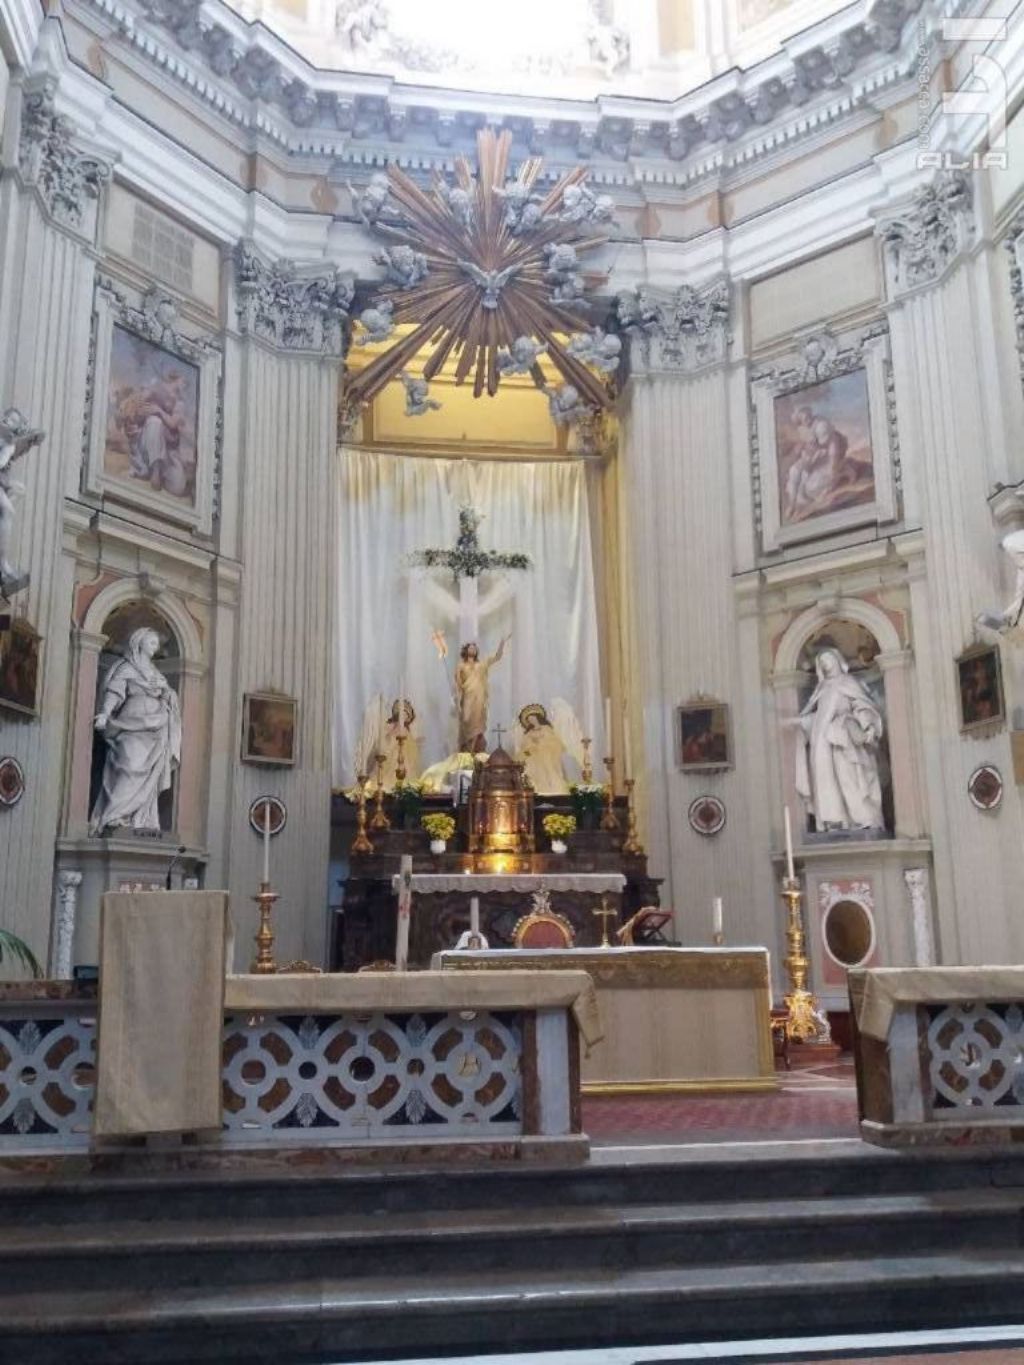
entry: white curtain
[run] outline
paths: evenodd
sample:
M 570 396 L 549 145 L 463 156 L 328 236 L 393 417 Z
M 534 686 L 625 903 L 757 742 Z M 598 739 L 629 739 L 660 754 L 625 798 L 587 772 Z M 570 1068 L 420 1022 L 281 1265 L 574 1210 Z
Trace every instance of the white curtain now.
M 489 725 L 510 728 L 523 705 L 562 697 L 574 707 L 586 733 L 599 737 L 602 725 L 598 632 L 589 510 L 584 466 L 577 462 L 480 461 L 395 455 L 342 447 L 337 481 L 338 559 L 334 750 L 334 782 L 346 786 L 354 780 L 353 759 L 366 707 L 378 693 L 397 698 L 401 682 L 416 711 L 424 767 L 455 751 L 457 729 L 450 684 L 461 641 L 458 637 L 458 589 L 449 570 L 410 567 L 410 555 L 425 548 L 453 548 L 457 536 L 459 506 L 469 504 L 483 516 L 478 536 L 482 549 L 528 554 L 532 568 L 484 575 L 480 581 L 480 654 L 492 654 L 502 636 L 512 632 L 504 657 L 492 670 Z M 436 630 L 444 631 L 450 654 L 441 662 L 431 637 Z

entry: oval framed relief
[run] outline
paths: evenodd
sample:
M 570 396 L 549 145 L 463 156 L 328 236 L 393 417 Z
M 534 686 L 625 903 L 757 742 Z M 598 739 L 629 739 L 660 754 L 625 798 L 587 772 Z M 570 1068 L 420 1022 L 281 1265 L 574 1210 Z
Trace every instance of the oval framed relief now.
M 23 769 L 17 759 L 10 756 L 0 758 L 0 807 L 11 808 L 19 802 L 25 791 L 25 782 Z
M 1003 781 L 999 770 L 990 764 L 983 764 L 974 770 L 968 780 L 968 796 L 976 808 L 983 811 L 991 811 L 998 807 L 1001 802 L 1003 794 Z
M 874 952 L 876 943 L 874 919 L 867 907 L 859 901 L 847 898 L 838 900 L 830 905 L 823 918 L 821 928 L 823 944 L 827 953 L 838 966 L 846 970 L 862 966 L 870 960 Z
M 723 802 L 716 796 L 705 794 L 694 799 L 688 809 L 688 820 L 691 828 L 698 834 L 707 838 L 716 835 L 724 828 L 726 821 L 726 809 Z

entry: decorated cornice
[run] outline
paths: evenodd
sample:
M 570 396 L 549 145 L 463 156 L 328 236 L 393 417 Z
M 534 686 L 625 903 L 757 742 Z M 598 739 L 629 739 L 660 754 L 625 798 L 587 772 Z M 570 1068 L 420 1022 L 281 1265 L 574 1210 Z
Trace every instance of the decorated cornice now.
M 971 180 L 964 171 L 947 171 L 939 174 L 932 182 L 919 188 L 906 209 L 880 219 L 876 231 L 882 243 L 889 298 L 897 298 L 915 289 L 931 285 L 943 275 L 954 260 L 971 245 L 974 235 L 974 221 Z
M 23 96 L 18 157 L 20 171 L 25 183 L 36 189 L 51 216 L 58 222 L 78 231 L 84 228 L 89 203 L 97 200 L 102 186 L 111 177 L 111 165 L 109 161 L 84 148 L 71 121 L 55 112 L 54 101 L 55 82 L 49 81 L 27 89 Z
M 1024 384 L 1024 209 L 1014 217 L 1004 240 L 1004 245 L 1009 255 L 1009 270 L 1016 334 L 1016 344 L 1022 384 Z
M 634 372 L 668 372 L 691 374 L 727 362 L 732 337 L 730 329 L 730 291 L 728 279 L 722 276 L 699 288 L 683 285 L 667 298 L 643 285 L 619 294 L 615 302 L 615 314 L 620 327 L 630 340 L 630 364 Z
M 343 356 L 349 337 L 349 316 L 355 290 L 354 280 L 335 269 L 320 265 L 302 266 L 285 258 L 270 262 L 258 252 L 252 242 L 243 239 L 234 249 L 236 310 L 239 331 L 282 351 L 307 352 L 336 357 Z
M 116 26 L 119 37 L 149 62 L 235 124 L 298 156 L 329 156 L 342 168 L 381 166 L 387 159 L 407 169 L 442 167 L 454 151 L 470 149 L 480 126 L 511 128 L 518 151 L 546 155 L 552 177 L 569 161 L 589 160 L 594 184 L 653 181 L 680 185 L 803 138 L 861 105 L 870 105 L 914 71 L 924 34 L 930 41 L 938 16 L 922 17 L 911 35 L 907 20 L 929 0 L 871 0 L 865 9 L 852 9 L 845 27 L 833 20 L 803 32 L 780 53 L 743 72 L 732 70 L 678 99 L 666 101 L 611 95 L 582 100 L 476 94 L 403 84 L 385 75 L 319 71 L 262 24 L 247 24 L 221 0 L 73 0 Z

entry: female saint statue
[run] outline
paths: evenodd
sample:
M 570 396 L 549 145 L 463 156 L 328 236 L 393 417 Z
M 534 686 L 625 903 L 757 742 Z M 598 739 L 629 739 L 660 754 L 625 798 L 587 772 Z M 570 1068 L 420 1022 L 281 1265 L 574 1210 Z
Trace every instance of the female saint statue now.
M 487 751 L 486 738 L 490 669 L 501 660 L 509 635 L 502 639 L 493 655 L 483 660 L 479 656 L 479 649 L 475 642 L 465 644 L 460 651 L 460 661 L 455 670 L 455 697 L 459 716 L 458 751 L 472 753 Z
M 569 793 L 569 785 L 563 769 L 563 757 L 567 750 L 548 717 L 546 709 L 537 702 L 523 708 L 518 715 L 523 737 L 515 756 L 524 766 L 525 774 L 536 792 L 541 795 L 564 795 Z
M 135 830 L 161 831 L 157 797 L 171 785 L 173 767 L 181 758 L 181 726 L 178 696 L 152 661 L 161 643 L 156 630 L 143 626 L 130 634 L 126 656 L 112 666 L 104 679 L 101 708 L 95 719 L 95 728 L 104 734 L 108 747 L 101 789 L 92 813 L 89 832 L 97 835 L 112 827 L 128 827 Z
M 797 718 L 787 723 L 799 727 L 803 733 L 796 752 L 796 789 L 815 818 L 817 830 L 883 829 L 882 793 L 878 765 L 878 749 L 884 729 L 882 714 L 862 682 L 850 675 L 848 663 L 837 649 L 830 647 L 820 651 L 815 660 L 817 687 Z

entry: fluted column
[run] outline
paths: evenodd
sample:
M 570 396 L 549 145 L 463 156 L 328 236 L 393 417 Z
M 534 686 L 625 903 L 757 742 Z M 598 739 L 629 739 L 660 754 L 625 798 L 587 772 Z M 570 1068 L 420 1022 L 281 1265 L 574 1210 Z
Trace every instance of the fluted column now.
M 628 406 L 625 410 L 621 468 L 630 525 L 631 626 L 633 673 L 627 684 L 634 724 L 643 728 L 634 738 L 633 751 L 644 755 L 641 774 L 643 822 L 653 874 L 666 877 L 665 902 L 677 908 L 677 930 L 687 942 L 700 943 L 710 939 L 712 897 L 722 895 L 726 908 L 726 935 L 734 942 L 753 933 L 747 805 L 748 778 L 734 771 L 683 774 L 678 767 L 677 706 L 707 696 L 731 707 L 732 744 L 743 746 L 733 575 L 733 503 L 729 457 L 729 290 L 724 278 L 699 291 L 685 288 L 666 300 L 646 292 L 620 301 L 620 311 L 632 339 Z M 705 793 L 720 797 L 727 809 L 726 829 L 712 838 L 699 835 L 688 824 L 688 809 L 695 798 Z
M 237 667 L 230 706 L 216 696 L 213 705 L 233 718 L 226 732 L 215 733 L 212 771 L 230 770 L 230 879 L 239 944 L 238 965 L 247 963 L 256 912 L 247 913 L 259 878 L 260 846 L 247 821 L 250 803 L 263 792 L 281 797 L 288 810 L 287 826 L 272 842 L 271 879 L 280 897 L 275 912 L 278 961 L 301 956 L 320 963 L 326 943 L 330 792 L 331 643 L 336 570 L 330 489 L 336 442 L 338 377 L 352 288 L 332 270 L 264 260 L 244 243 L 235 252 L 234 335 L 229 338 L 226 366 L 237 373 L 236 427 L 224 437 L 237 458 L 225 461 L 224 515 L 241 563 L 238 591 Z M 295 765 L 290 767 L 255 766 L 240 761 L 243 694 L 256 691 L 284 693 L 298 701 Z

